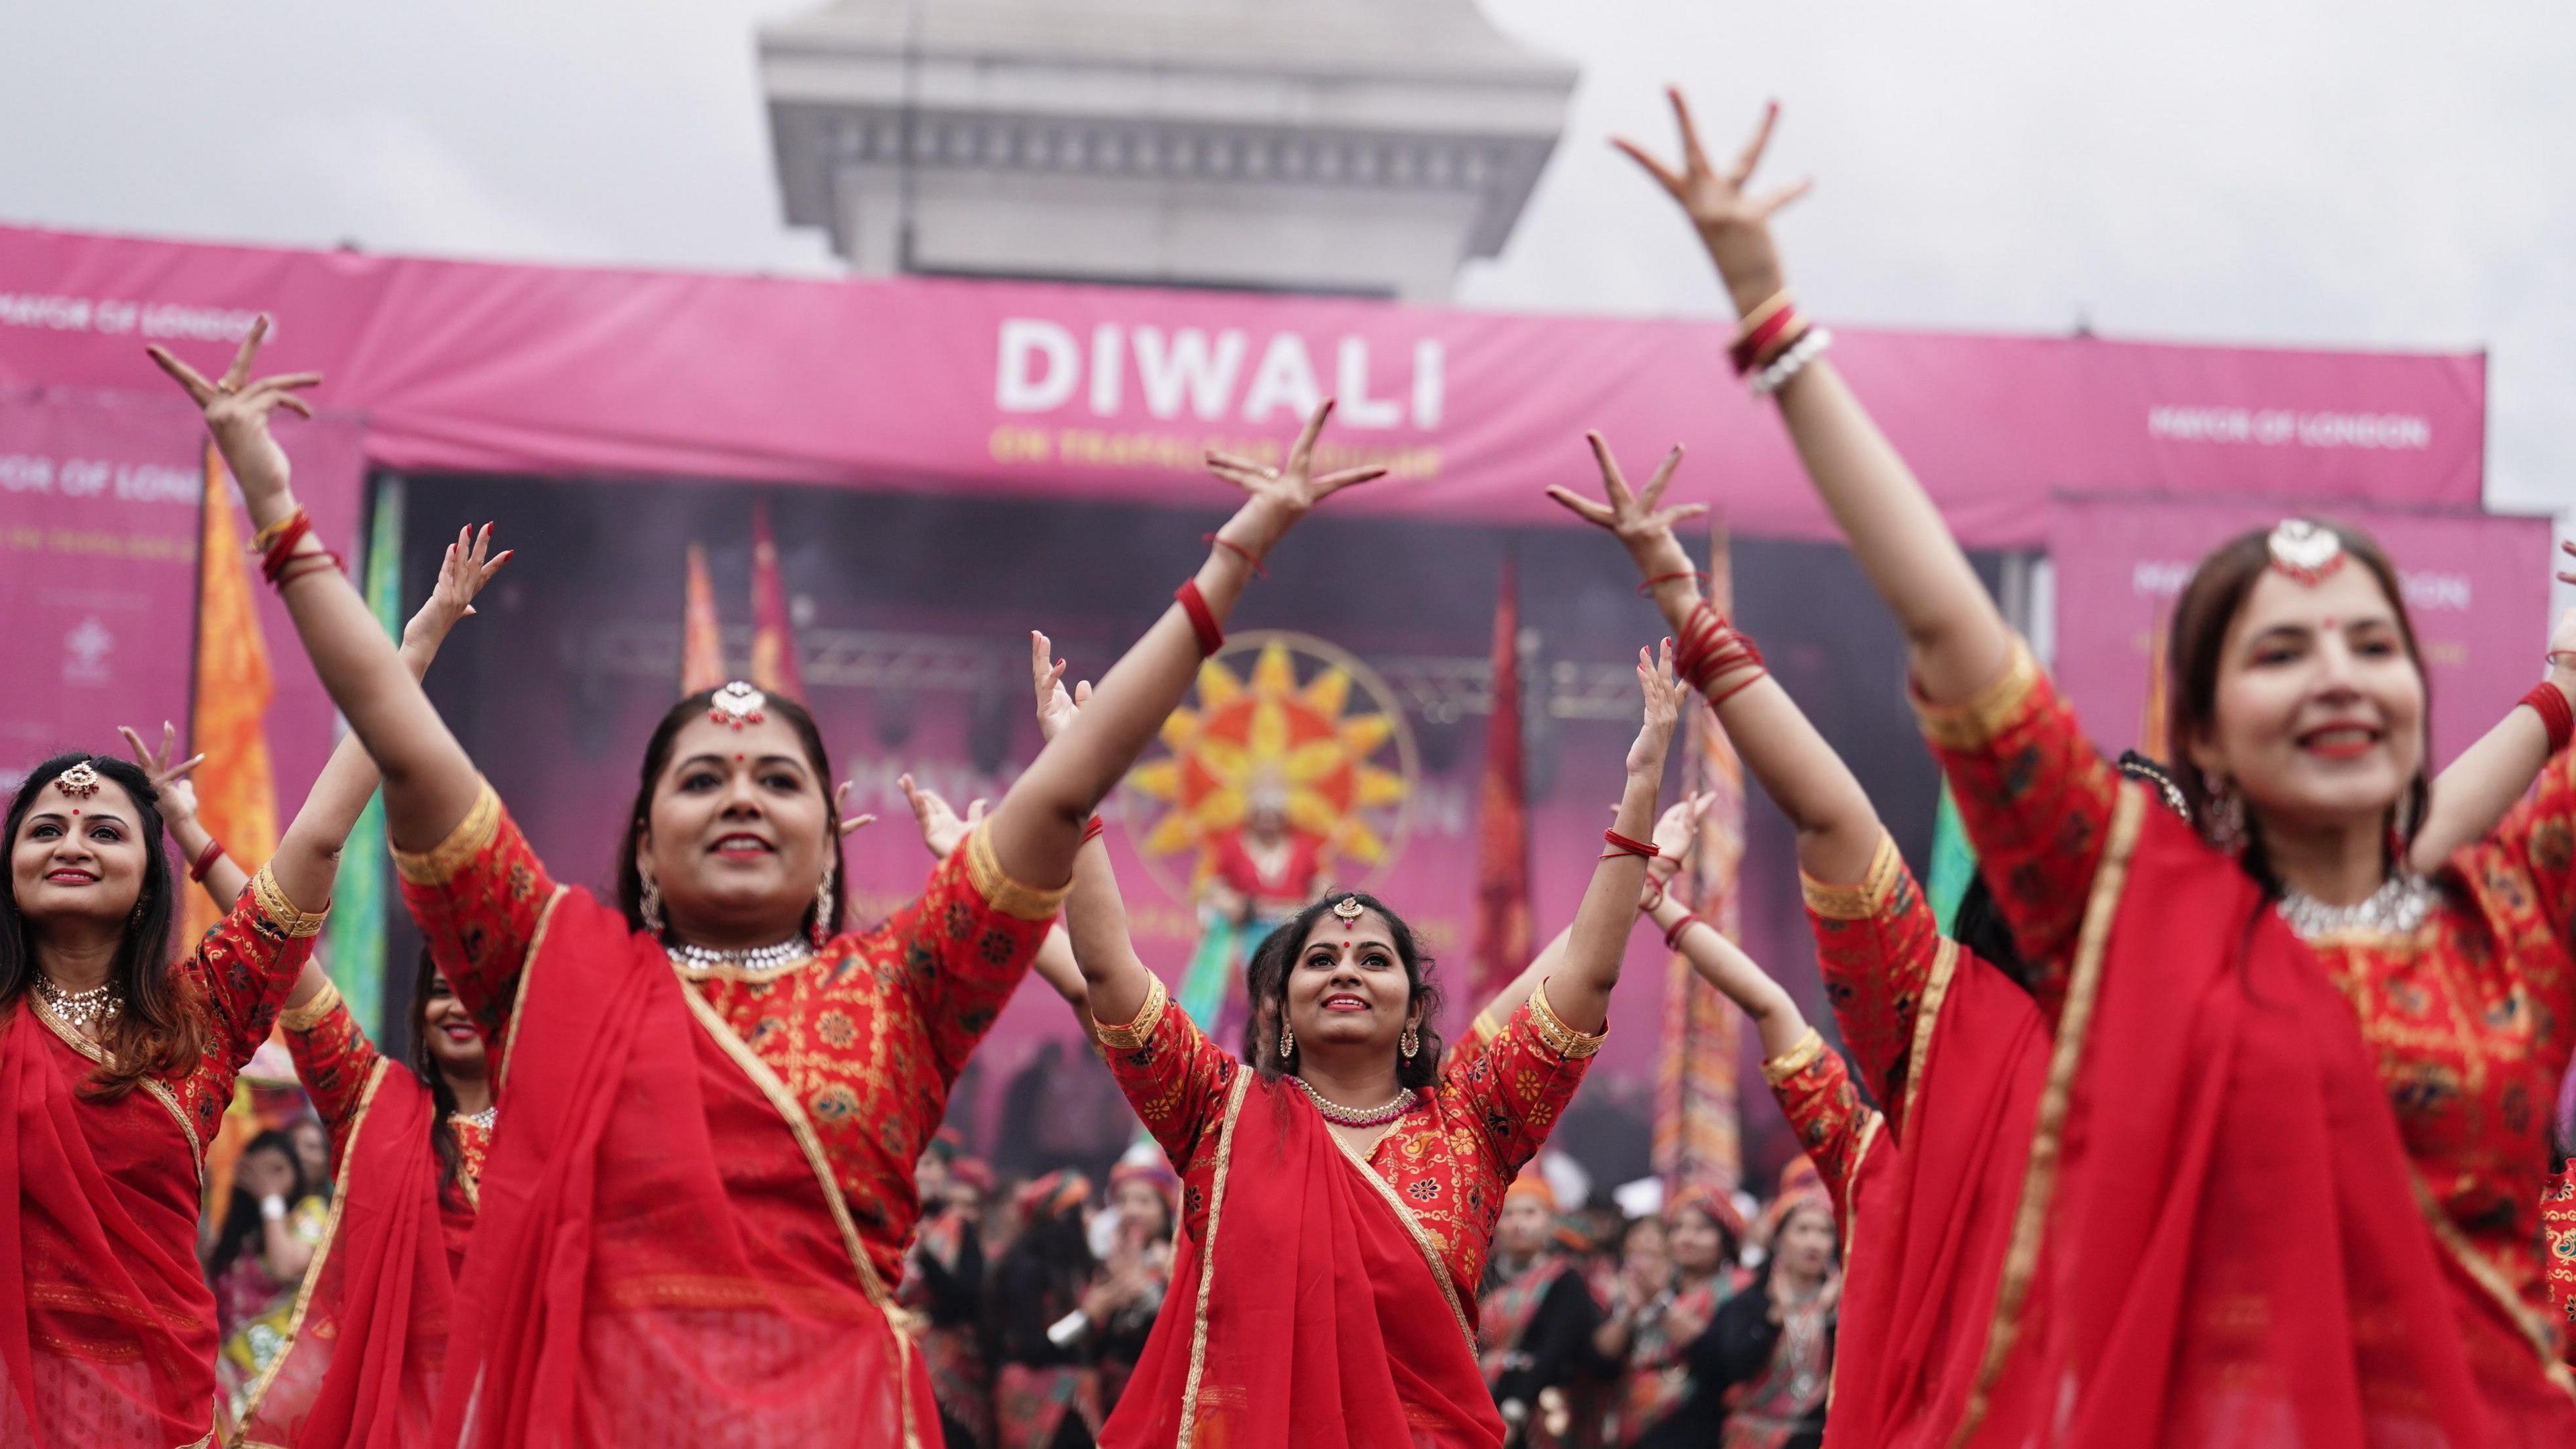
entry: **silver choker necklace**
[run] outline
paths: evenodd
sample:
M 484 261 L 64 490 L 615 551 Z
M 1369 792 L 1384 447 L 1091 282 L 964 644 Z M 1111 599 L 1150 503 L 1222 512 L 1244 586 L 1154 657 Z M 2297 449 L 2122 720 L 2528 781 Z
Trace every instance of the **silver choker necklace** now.
M 2310 941 L 2341 934 L 2404 935 L 2422 923 L 2438 896 L 2437 888 L 2425 877 L 2402 869 L 2364 900 L 2346 905 L 2329 905 L 2294 889 L 2285 888 L 2276 910 L 2297 937 Z
M 451 1114 L 451 1119 L 489 1132 L 494 1127 L 497 1119 L 497 1106 L 489 1106 L 479 1111 L 471 1113 L 459 1112 Z
M 665 950 L 675 965 L 692 974 L 731 974 L 752 977 L 772 976 L 811 959 L 814 947 L 801 935 L 767 946 L 739 949 L 715 949 L 688 943 L 668 943 Z
M 1418 1100 L 1417 1093 L 1409 1087 L 1401 1088 L 1394 1098 L 1375 1108 L 1353 1108 L 1329 1101 L 1301 1077 L 1291 1077 L 1324 1117 L 1334 1124 L 1352 1127 L 1368 1127 L 1382 1125 L 1403 1116 Z
M 82 991 L 65 991 L 39 972 L 35 978 L 35 986 L 46 1006 L 55 1016 L 74 1029 L 86 1032 L 114 1021 L 121 1013 L 121 1000 L 116 994 L 112 982 Z

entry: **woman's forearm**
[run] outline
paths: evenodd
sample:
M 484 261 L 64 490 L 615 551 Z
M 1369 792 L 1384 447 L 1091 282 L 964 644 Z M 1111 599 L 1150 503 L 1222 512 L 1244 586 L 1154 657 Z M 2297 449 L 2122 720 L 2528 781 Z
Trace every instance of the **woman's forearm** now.
M 330 896 L 339 859 L 351 831 L 380 784 L 380 772 L 355 730 L 342 736 L 281 839 L 270 869 L 280 889 L 304 910 L 319 910 Z M 431 626 L 409 629 L 396 655 L 414 683 L 424 676 L 443 639 L 443 632 Z
M 1691 923 L 1674 938 L 1677 949 L 1690 961 L 1695 974 L 1721 992 L 1754 1023 L 1766 1059 L 1778 1057 L 1805 1037 L 1807 1024 L 1793 997 L 1751 958 L 1704 919 L 1699 919 L 1678 901 L 1666 898 L 1647 914 L 1668 937 L 1681 922 Z
M 1154 978 L 1134 950 L 1127 914 L 1105 845 L 1096 838 L 1082 845 L 1074 862 L 1072 888 L 1065 901 L 1064 923 L 1095 1022 L 1119 1026 L 1133 1020 L 1145 1005 Z
M 1606 1024 L 1609 993 L 1615 987 L 1645 874 L 1644 856 L 1605 846 L 1570 927 L 1563 970 L 1548 985 L 1548 1003 L 1570 1028 L 1587 1033 L 1599 1032 Z M 1629 839 L 1643 841 L 1652 833 L 1663 760 L 1658 755 L 1651 767 L 1629 771 L 1611 830 Z
M 2451 853 L 2484 837 L 2527 792 L 2552 752 L 2548 728 L 2535 711 L 2519 704 L 2432 780 L 2426 821 L 2417 829 L 2408 851 L 2410 867 L 2427 874 L 2438 869 Z M 2553 668 L 2547 681 L 2576 702 L 2576 672 Z

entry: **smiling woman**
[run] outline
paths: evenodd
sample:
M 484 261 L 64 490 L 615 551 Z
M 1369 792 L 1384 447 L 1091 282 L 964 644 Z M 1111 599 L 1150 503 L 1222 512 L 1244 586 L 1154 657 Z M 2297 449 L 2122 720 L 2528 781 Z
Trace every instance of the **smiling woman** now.
M 264 1038 L 323 920 L 293 902 L 325 903 L 345 822 L 326 832 L 309 803 L 219 927 L 175 966 L 169 957 L 178 883 L 158 840 L 163 827 L 153 780 L 124 760 L 66 754 L 33 769 L 9 806 L 10 889 L 0 904 L 0 1237 L 0 1279 L 23 1286 L 0 1316 L 0 1443 L 154 1449 L 209 1439 L 216 1383 L 216 1307 L 196 1257 L 203 1155 L 231 1098 L 235 1075 Z

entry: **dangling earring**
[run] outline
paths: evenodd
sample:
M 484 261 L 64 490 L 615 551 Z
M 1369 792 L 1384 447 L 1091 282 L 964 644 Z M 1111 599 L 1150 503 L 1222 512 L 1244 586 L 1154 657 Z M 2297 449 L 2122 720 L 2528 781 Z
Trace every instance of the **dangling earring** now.
M 1408 1023 L 1401 1037 L 1401 1054 L 1407 1061 L 1417 1057 L 1420 1047 L 1419 1037 L 1415 1025 Z
M 1283 1023 L 1278 1040 L 1278 1056 L 1283 1064 L 1295 1055 L 1296 1048 L 1296 1040 L 1293 1028 Z
M 662 897 L 655 879 L 649 872 L 641 874 L 639 912 L 649 933 L 659 939 L 664 933 L 665 925 L 662 907 Z
M 2207 842 L 2224 853 L 2234 855 L 2242 848 L 2245 835 L 2244 799 L 2227 782 L 2204 771 L 2203 780 L 2205 799 L 2203 833 Z
M 837 923 L 834 918 L 834 894 L 831 881 L 827 874 L 818 888 L 814 920 L 809 934 L 813 944 L 819 950 L 825 946 L 832 934 Z

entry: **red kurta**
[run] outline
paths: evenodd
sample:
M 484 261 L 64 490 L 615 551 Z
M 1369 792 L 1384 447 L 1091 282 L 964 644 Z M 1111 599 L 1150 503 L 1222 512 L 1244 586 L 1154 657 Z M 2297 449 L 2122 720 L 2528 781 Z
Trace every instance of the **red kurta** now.
M 1062 893 L 1033 891 L 1003 876 L 980 832 L 934 870 L 923 895 L 875 930 L 837 935 L 811 962 L 759 979 L 678 973 L 657 945 L 580 892 L 559 889 L 488 789 L 449 841 L 423 857 L 398 857 L 408 902 L 442 970 L 497 1054 L 496 1099 L 514 1126 L 493 1143 L 440 1426 L 462 1425 L 472 1395 L 474 1442 L 638 1442 L 826 1433 L 922 1444 L 938 1433 L 918 1353 L 889 1330 L 902 1255 L 919 1213 L 911 1168 L 939 1122 L 956 1075 L 1029 965 Z
M 0 1445 L 74 1449 L 162 1449 L 205 1441 L 215 1420 L 215 1307 L 196 1257 L 204 1147 L 218 1127 L 239 1069 L 255 1053 L 313 945 L 323 918 L 294 908 L 264 867 L 221 924 L 173 969 L 191 982 L 212 1027 L 206 1053 L 189 1071 L 145 1082 L 113 1102 L 94 1102 L 78 1095 L 100 1060 L 100 1049 L 51 1016 L 32 989 L 8 1007 L 0 1033 L 0 1199 L 16 1205 L 0 1246 Z
M 2277 1120 L 2350 1134 L 2366 1128 L 2307 1106 L 2332 1103 L 2344 1050 L 2303 1007 L 2304 972 L 2318 969 L 2344 1001 L 2399 1134 L 2423 1226 L 2446 1263 L 2464 1348 L 2502 1443 L 2576 1432 L 2576 1410 L 2547 1310 L 2538 1240 L 2548 1104 L 2576 1040 L 2576 976 L 2569 957 L 2571 910 L 2576 910 L 2576 769 L 2563 751 L 2548 764 L 2537 791 L 2484 840 L 2457 853 L 2439 874 L 2440 902 L 2408 937 L 2348 935 L 2300 944 L 2263 908 L 2239 937 L 2205 940 L 2211 912 L 2234 911 L 2232 877 L 2201 869 L 2169 819 L 2113 827 L 2119 774 L 2092 746 L 2025 650 L 2017 646 L 2005 676 L 1970 702 L 1923 713 L 1987 877 L 2028 961 L 2041 1008 L 2057 1021 L 2078 985 L 2098 994 L 2106 1022 L 2067 1047 L 2067 1072 L 2103 1073 L 2105 1057 L 2176 1076 L 2177 1099 L 2223 1123 L 2240 1100 L 2262 1113 L 2264 1097 L 2210 1097 L 2272 1082 Z M 2160 936 L 2172 952 L 2239 953 L 2244 965 L 2234 978 L 2212 978 L 2200 957 L 2174 961 L 2174 992 L 2162 998 L 2117 975 L 2127 956 L 2156 958 Z M 2191 1065 L 2157 1057 L 2177 1044 L 2142 1040 L 2138 1023 L 2163 1016 L 2238 1055 L 2199 1063 L 2201 1097 L 2192 1097 Z M 2145 1083 L 2124 1099 L 2106 1076 L 2089 1098 L 2078 1077 L 2076 1111 L 2135 1126 Z M 2320 1170 L 2296 1188 L 2320 1199 L 2350 1193 L 2362 1172 Z M 2287 1183 L 2306 1166 L 2291 1155 L 2313 1142 L 2298 1138 L 2267 1164 Z M 2238 1193 L 2222 1156 L 2203 1208 Z M 2115 837 L 2136 843 L 2116 873 L 2103 870 Z M 2060 1198 L 2061 1213 L 2109 1206 L 2078 1191 Z M 2129 899 L 2141 878 L 2177 900 Z M 2353 1330 L 2356 1362 L 2366 1362 L 2371 1324 Z M 2388 1381 L 2363 1373 L 2364 1400 Z M 2316 1381 L 2284 1380 L 2313 1398 Z M 2263 1307 L 2286 1317 L 2294 1305 L 2278 1300 Z
M 1485 1049 L 1452 1066 L 1363 1158 L 1341 1146 L 1293 1083 L 1265 1084 L 1206 1036 L 1155 982 L 1135 1021 L 1099 1030 L 1114 1075 L 1183 1179 L 1182 1241 L 1187 1260 L 1175 1266 L 1172 1299 L 1196 1309 L 1162 1316 L 1133 1382 L 1103 1434 L 1104 1445 L 1164 1445 L 1186 1425 L 1199 1443 L 1235 1446 L 1498 1446 L 1503 1429 L 1475 1360 L 1475 1294 L 1510 1180 L 1541 1146 L 1603 1039 L 1566 1028 L 1538 990 Z M 1297 1397 L 1316 1394 L 1343 1407 L 1337 1412 Z M 1195 1384 L 1185 1403 L 1170 1391 Z

